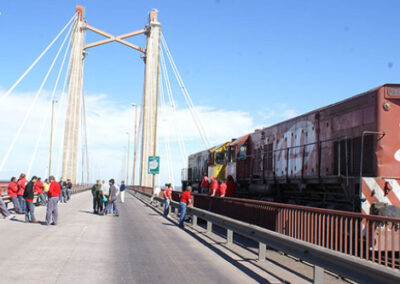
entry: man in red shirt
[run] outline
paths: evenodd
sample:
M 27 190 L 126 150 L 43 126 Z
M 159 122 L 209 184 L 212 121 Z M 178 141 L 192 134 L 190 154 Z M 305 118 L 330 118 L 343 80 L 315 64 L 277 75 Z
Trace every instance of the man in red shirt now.
M 23 172 L 22 174 L 21 172 L 20 177 L 17 183 L 18 188 L 17 195 L 19 202 L 20 208 L 23 210 L 21 211 L 25 211 L 25 201 L 23 197 L 25 189 L 27 183 L 26 176 Z
M 200 193 L 205 194 L 207 194 L 207 192 L 209 188 L 209 181 L 207 176 L 206 173 L 203 173 L 203 177 L 202 181 L 200 185 Z
M 14 209 L 15 213 L 20 214 L 24 214 L 24 213 L 21 209 L 19 201 L 17 196 L 18 188 L 16 180 L 16 177 L 12 177 L 10 182 L 8 186 L 8 194 L 14 206 Z
M 38 194 L 37 199 L 37 205 L 45 205 L 45 198 L 43 192 L 43 184 L 40 177 L 39 176 L 34 186 L 34 192 L 36 192 Z
M 164 196 L 165 200 L 164 207 L 164 216 L 167 217 L 169 213 L 169 207 L 172 195 L 172 188 L 171 190 L 172 185 L 169 183 L 170 184 L 166 184 L 166 189 L 164 191 Z
M 211 176 L 211 183 L 209 189 L 209 193 L 212 197 L 215 196 L 218 191 L 219 187 L 218 181 L 216 180 L 214 176 Z
M 180 205 L 180 211 L 181 213 L 179 221 L 179 227 L 183 228 L 184 226 L 184 221 L 187 208 L 188 205 L 189 207 L 192 203 L 192 199 L 191 194 L 192 188 L 191 186 L 187 186 L 185 191 L 182 194 L 179 205 Z
M 227 184 L 224 182 L 220 184 L 219 189 L 219 193 L 220 197 L 225 197 L 227 189 Z
M 45 222 L 47 226 L 48 224 L 49 226 L 51 218 L 53 220 L 52 225 L 57 225 L 58 213 L 58 203 L 61 192 L 60 183 L 56 182 L 54 176 L 50 176 L 49 181 L 50 179 L 50 184 L 48 194 L 48 201 L 46 215 L 46 220 Z

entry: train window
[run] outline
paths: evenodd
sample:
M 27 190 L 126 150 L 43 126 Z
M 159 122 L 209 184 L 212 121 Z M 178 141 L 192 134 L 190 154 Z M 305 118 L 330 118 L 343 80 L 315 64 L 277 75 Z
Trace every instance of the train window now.
M 242 145 L 239 147 L 239 151 L 237 159 L 240 160 L 246 160 L 247 156 L 247 147 L 246 145 Z
M 388 91 L 388 96 L 391 97 L 400 98 L 400 88 L 389 88 Z
M 231 163 L 234 162 L 235 162 L 236 158 L 236 147 L 234 146 L 229 146 L 228 148 L 227 157 L 227 161 Z
M 215 160 L 216 164 L 221 165 L 225 164 L 225 151 L 221 152 L 217 152 L 216 154 L 216 158 Z
M 212 156 L 214 156 L 212 152 L 209 153 L 208 165 L 210 165 L 210 166 L 214 164 L 214 157 Z

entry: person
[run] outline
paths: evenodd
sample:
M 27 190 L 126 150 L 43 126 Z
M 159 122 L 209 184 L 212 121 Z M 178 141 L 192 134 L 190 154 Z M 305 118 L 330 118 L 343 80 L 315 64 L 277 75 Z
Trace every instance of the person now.
M 44 184 L 43 182 L 43 190 L 46 204 L 48 202 L 48 198 L 47 193 L 48 193 L 50 184 L 49 185 L 49 181 L 46 177 Z
M 165 200 L 164 207 L 164 216 L 167 217 L 169 213 L 169 207 L 172 195 L 172 187 L 171 183 L 167 183 L 169 184 L 166 184 L 166 188 L 163 193 L 164 195 Z
M 109 191 L 110 186 L 109 185 L 106 181 L 107 180 L 103 180 L 102 182 L 101 191 L 101 199 L 100 208 L 101 212 L 105 213 L 106 214 L 108 209 L 107 206 L 107 202 L 109 201 L 105 201 L 106 199 L 108 200 L 107 195 Z
M 14 212 L 17 214 L 23 214 L 25 213 L 21 210 L 20 203 L 17 196 L 18 188 L 17 182 L 16 181 L 16 177 L 12 177 L 10 182 L 8 186 L 8 194 L 14 206 Z
M 220 186 L 219 187 L 219 196 L 221 197 L 225 197 L 227 189 L 227 184 L 225 182 L 221 182 Z
M 119 217 L 119 213 L 116 200 L 117 200 L 118 193 L 118 189 L 115 184 L 115 180 L 114 179 L 110 179 L 109 182 L 110 185 L 109 190 L 109 201 L 108 203 L 111 208 L 111 205 L 115 215 L 115 216 Z
M 47 206 L 46 216 L 45 225 L 49 225 L 52 218 L 53 222 L 52 221 L 51 225 L 57 225 L 58 217 L 58 203 L 61 192 L 60 183 L 56 182 L 54 176 L 50 176 L 49 180 L 50 184 L 49 188 L 48 195 L 49 200 Z
M 226 196 L 230 197 L 234 197 L 235 195 L 235 193 L 236 183 L 235 183 L 233 178 L 232 175 L 229 175 L 227 179 L 226 186 L 227 184 L 227 187 Z
M 11 215 L 6 206 L 4 202 L 2 197 L 3 197 L 1 193 L 1 188 L 0 191 L 0 209 L 1 213 L 5 218 L 6 219 L 14 219 L 15 217 L 15 215 Z
M 17 182 L 18 190 L 17 195 L 19 202 L 20 207 L 22 211 L 25 211 L 25 202 L 23 198 L 23 196 L 26 184 L 27 184 L 26 176 L 23 172 L 22 174 L 21 172 L 20 177 Z
M 38 194 L 36 204 L 39 205 L 44 205 L 46 204 L 45 199 L 43 192 L 43 184 L 40 177 L 39 176 L 34 186 L 34 192 Z
M 200 185 L 200 193 L 205 194 L 207 194 L 208 189 L 210 184 L 206 173 L 203 173 L 203 177 L 202 181 Z
M 61 191 L 61 193 L 59 202 L 62 203 L 66 203 L 67 201 L 66 184 L 66 183 L 63 179 L 63 177 L 61 177 L 59 183 Z
M 180 207 L 180 212 L 179 227 L 183 228 L 184 226 L 184 221 L 186 213 L 187 207 L 188 205 L 189 207 L 192 203 L 192 199 L 191 194 L 192 188 L 191 186 L 187 186 L 185 191 L 182 194 L 179 205 Z
M 34 207 L 35 207 L 33 203 L 34 199 L 34 188 L 35 184 L 37 181 L 37 177 L 33 176 L 29 182 L 27 184 L 25 188 L 23 198 L 24 196 L 25 204 L 25 222 L 28 223 L 28 222 L 37 223 L 37 221 L 34 214 Z
M 211 176 L 211 183 L 209 187 L 209 194 L 213 197 L 217 194 L 219 187 L 218 180 L 213 176 Z
M 100 208 L 101 188 L 101 184 L 100 180 L 97 180 L 95 185 L 93 185 L 91 192 L 92 192 L 93 200 L 93 212 L 94 214 L 98 214 L 101 212 Z
M 120 189 L 120 193 L 121 203 L 124 203 L 125 199 L 125 188 L 126 190 L 125 182 L 123 181 L 121 181 Z
M 72 187 L 72 183 L 70 179 L 67 179 L 66 186 L 67 201 L 69 201 L 71 197 Z

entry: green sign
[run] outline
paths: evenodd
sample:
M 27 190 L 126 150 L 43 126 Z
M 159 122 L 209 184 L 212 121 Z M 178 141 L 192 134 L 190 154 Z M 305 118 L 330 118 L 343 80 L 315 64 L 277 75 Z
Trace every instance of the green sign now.
M 160 157 L 158 156 L 149 156 L 148 159 L 148 174 L 159 174 L 160 161 Z

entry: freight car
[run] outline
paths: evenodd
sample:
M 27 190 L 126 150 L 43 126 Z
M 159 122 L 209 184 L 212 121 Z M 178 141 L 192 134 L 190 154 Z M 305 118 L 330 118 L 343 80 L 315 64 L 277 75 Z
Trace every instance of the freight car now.
M 239 185 L 239 192 L 244 195 L 279 202 L 359 212 L 366 214 L 379 214 L 399 217 L 400 203 L 400 84 L 386 84 L 348 99 L 310 112 L 244 136 L 226 144 L 225 162 L 226 172 L 235 177 Z M 189 170 L 193 171 L 192 165 L 189 157 Z

